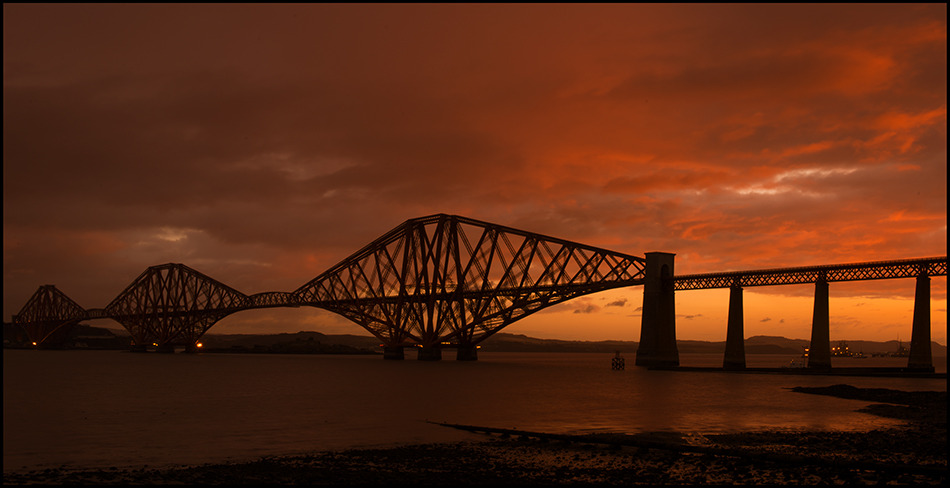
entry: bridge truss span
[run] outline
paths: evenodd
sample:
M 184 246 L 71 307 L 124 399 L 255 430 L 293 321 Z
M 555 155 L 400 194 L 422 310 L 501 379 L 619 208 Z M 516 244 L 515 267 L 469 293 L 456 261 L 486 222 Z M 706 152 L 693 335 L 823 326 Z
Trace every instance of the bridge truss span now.
M 947 275 L 947 257 L 684 275 L 673 274 L 673 253 L 653 252 L 641 257 L 455 215 L 439 214 L 407 220 L 292 292 L 273 291 L 247 295 L 183 264 L 171 263 L 148 268 L 104 308 L 84 309 L 52 285 L 43 285 L 12 319 L 37 346 L 63 339 L 71 326 L 82 320 L 111 318 L 128 329 L 137 348 L 153 345 L 167 351 L 181 345 L 195 350 L 198 339 L 223 317 L 247 309 L 309 306 L 338 313 L 370 332 L 382 342 L 386 359 L 402 358 L 404 347 L 419 347 L 419 359 L 441 359 L 441 348 L 455 347 L 460 359 L 476 359 L 476 345 L 517 320 L 573 298 L 610 289 L 644 285 L 644 301 L 637 365 L 678 365 L 675 335 L 674 291 L 731 287 L 727 351 L 741 351 L 742 331 L 741 297 L 742 287 L 816 283 L 816 305 L 813 344 L 827 344 L 827 290 L 829 282 L 917 277 L 913 344 L 929 344 L 929 278 Z M 919 356 L 910 363 L 925 366 L 930 357 Z M 726 362 L 745 365 L 738 354 Z
M 675 290 L 690 290 L 758 286 L 786 285 L 825 282 L 835 282 L 903 278 L 915 278 L 922 275 L 929 276 L 947 276 L 947 256 L 939 257 L 816 266 L 701 274 L 681 275 L 673 277 Z
M 584 294 L 643 283 L 645 259 L 591 246 L 458 216 L 438 214 L 407 221 L 374 241 L 294 292 L 299 304 L 323 308 L 341 314 L 365 328 L 392 348 L 416 345 L 434 351 L 445 344 L 468 349 L 509 324 L 539 310 Z
M 162 347 L 170 347 L 177 342 L 192 346 L 211 326 L 224 317 L 238 311 L 248 308 L 248 296 L 183 264 L 171 263 L 163 265 L 150 267 L 104 308 L 107 315 L 120 322 L 130 333 L 137 347 L 144 348 L 151 342 Z
M 47 342 L 56 342 L 64 340 L 66 335 L 73 326 L 86 318 L 86 313 L 83 308 L 53 285 L 42 285 L 13 318 L 13 322 L 22 326 L 28 340 L 35 346 Z
M 263 308 L 286 307 L 295 307 L 299 306 L 295 294 L 288 292 L 263 292 L 247 296 L 246 308 Z

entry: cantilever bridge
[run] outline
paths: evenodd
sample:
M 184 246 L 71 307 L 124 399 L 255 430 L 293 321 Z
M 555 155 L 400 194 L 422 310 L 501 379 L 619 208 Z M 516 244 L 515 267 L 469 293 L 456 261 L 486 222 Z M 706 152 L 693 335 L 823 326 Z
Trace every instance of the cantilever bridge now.
M 83 320 L 108 318 L 118 321 L 131 333 L 136 351 L 155 343 L 159 350 L 170 351 L 178 344 L 193 352 L 200 337 L 222 318 L 239 311 L 258 308 L 311 306 L 333 311 L 357 323 L 382 341 L 386 359 L 403 359 L 405 347 L 417 347 L 419 359 L 440 360 L 443 348 L 456 348 L 458 360 L 475 360 L 477 345 L 496 332 L 527 315 L 576 297 L 618 287 L 645 286 L 638 364 L 650 366 L 678 365 L 675 337 L 674 291 L 709 288 L 732 288 L 725 367 L 743 367 L 741 287 L 807 283 L 817 283 L 811 367 L 830 367 L 828 336 L 827 282 L 914 277 L 918 279 L 910 366 L 933 369 L 930 354 L 929 276 L 946 276 L 947 257 L 826 266 L 675 276 L 673 272 L 673 253 L 649 253 L 640 257 L 459 216 L 440 214 L 408 220 L 292 292 L 267 292 L 247 295 L 183 264 L 165 264 L 148 268 L 104 308 L 84 309 L 52 285 L 41 286 L 13 319 L 37 347 L 60 342 L 70 328 Z

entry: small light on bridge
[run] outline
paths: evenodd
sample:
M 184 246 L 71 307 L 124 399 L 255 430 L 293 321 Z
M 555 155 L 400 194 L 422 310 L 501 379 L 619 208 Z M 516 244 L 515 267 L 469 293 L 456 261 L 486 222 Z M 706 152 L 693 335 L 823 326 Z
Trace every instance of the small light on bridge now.
M 32 344 L 33 346 L 37 346 L 37 342 L 32 342 Z
M 197 343 L 196 346 L 197 348 L 201 348 L 203 347 L 203 343 Z

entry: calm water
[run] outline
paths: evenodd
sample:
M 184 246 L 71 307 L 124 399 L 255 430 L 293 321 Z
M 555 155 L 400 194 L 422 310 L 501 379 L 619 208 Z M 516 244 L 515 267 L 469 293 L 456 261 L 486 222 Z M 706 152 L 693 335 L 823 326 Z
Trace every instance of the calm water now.
M 771 428 L 787 430 L 808 429 L 868 430 L 900 423 L 857 412 L 866 402 L 795 393 L 784 388 L 838 384 L 911 390 L 946 390 L 946 380 L 797 376 L 647 371 L 630 366 L 624 371 L 610 370 L 611 354 L 521 353 L 481 353 L 478 362 L 387 361 L 371 356 L 133 354 L 119 351 L 33 351 L 6 350 L 3 354 L 3 470 L 20 470 L 63 465 L 89 467 L 193 464 L 354 447 L 478 439 L 477 435 L 428 424 L 426 420 L 563 433 L 665 431 L 708 433 Z M 682 365 L 721 365 L 722 356 L 683 354 Z M 792 357 L 749 355 L 748 366 L 782 366 Z M 905 365 L 906 359 L 870 359 L 847 365 Z M 937 371 L 946 371 L 946 358 L 935 358 Z

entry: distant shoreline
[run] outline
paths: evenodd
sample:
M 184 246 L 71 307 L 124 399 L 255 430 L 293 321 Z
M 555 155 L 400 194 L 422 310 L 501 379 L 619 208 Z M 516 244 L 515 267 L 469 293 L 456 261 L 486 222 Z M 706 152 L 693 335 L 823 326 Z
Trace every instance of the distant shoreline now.
M 202 337 L 203 352 L 331 354 L 381 354 L 380 341 L 377 337 L 348 334 L 326 334 L 314 331 L 300 331 L 295 333 L 257 334 L 220 334 L 211 331 Z M 521 334 L 498 332 L 480 344 L 482 352 L 559 352 L 614 353 L 618 351 L 629 354 L 635 352 L 639 346 L 639 342 L 618 340 L 586 341 L 535 338 Z M 64 349 L 128 349 L 131 338 L 125 330 L 96 327 L 79 324 Z M 800 339 L 790 339 L 779 336 L 752 336 L 744 340 L 745 354 L 779 354 L 790 355 L 801 354 L 811 341 Z M 868 355 L 894 353 L 910 344 L 896 340 L 888 341 L 832 340 L 832 346 L 847 342 L 851 351 Z M 679 353 L 725 353 L 725 340 L 716 342 L 680 339 L 676 342 Z M 4 324 L 4 348 L 32 348 L 29 344 L 16 339 L 17 335 L 12 325 Z M 933 357 L 947 356 L 947 346 L 931 341 Z

